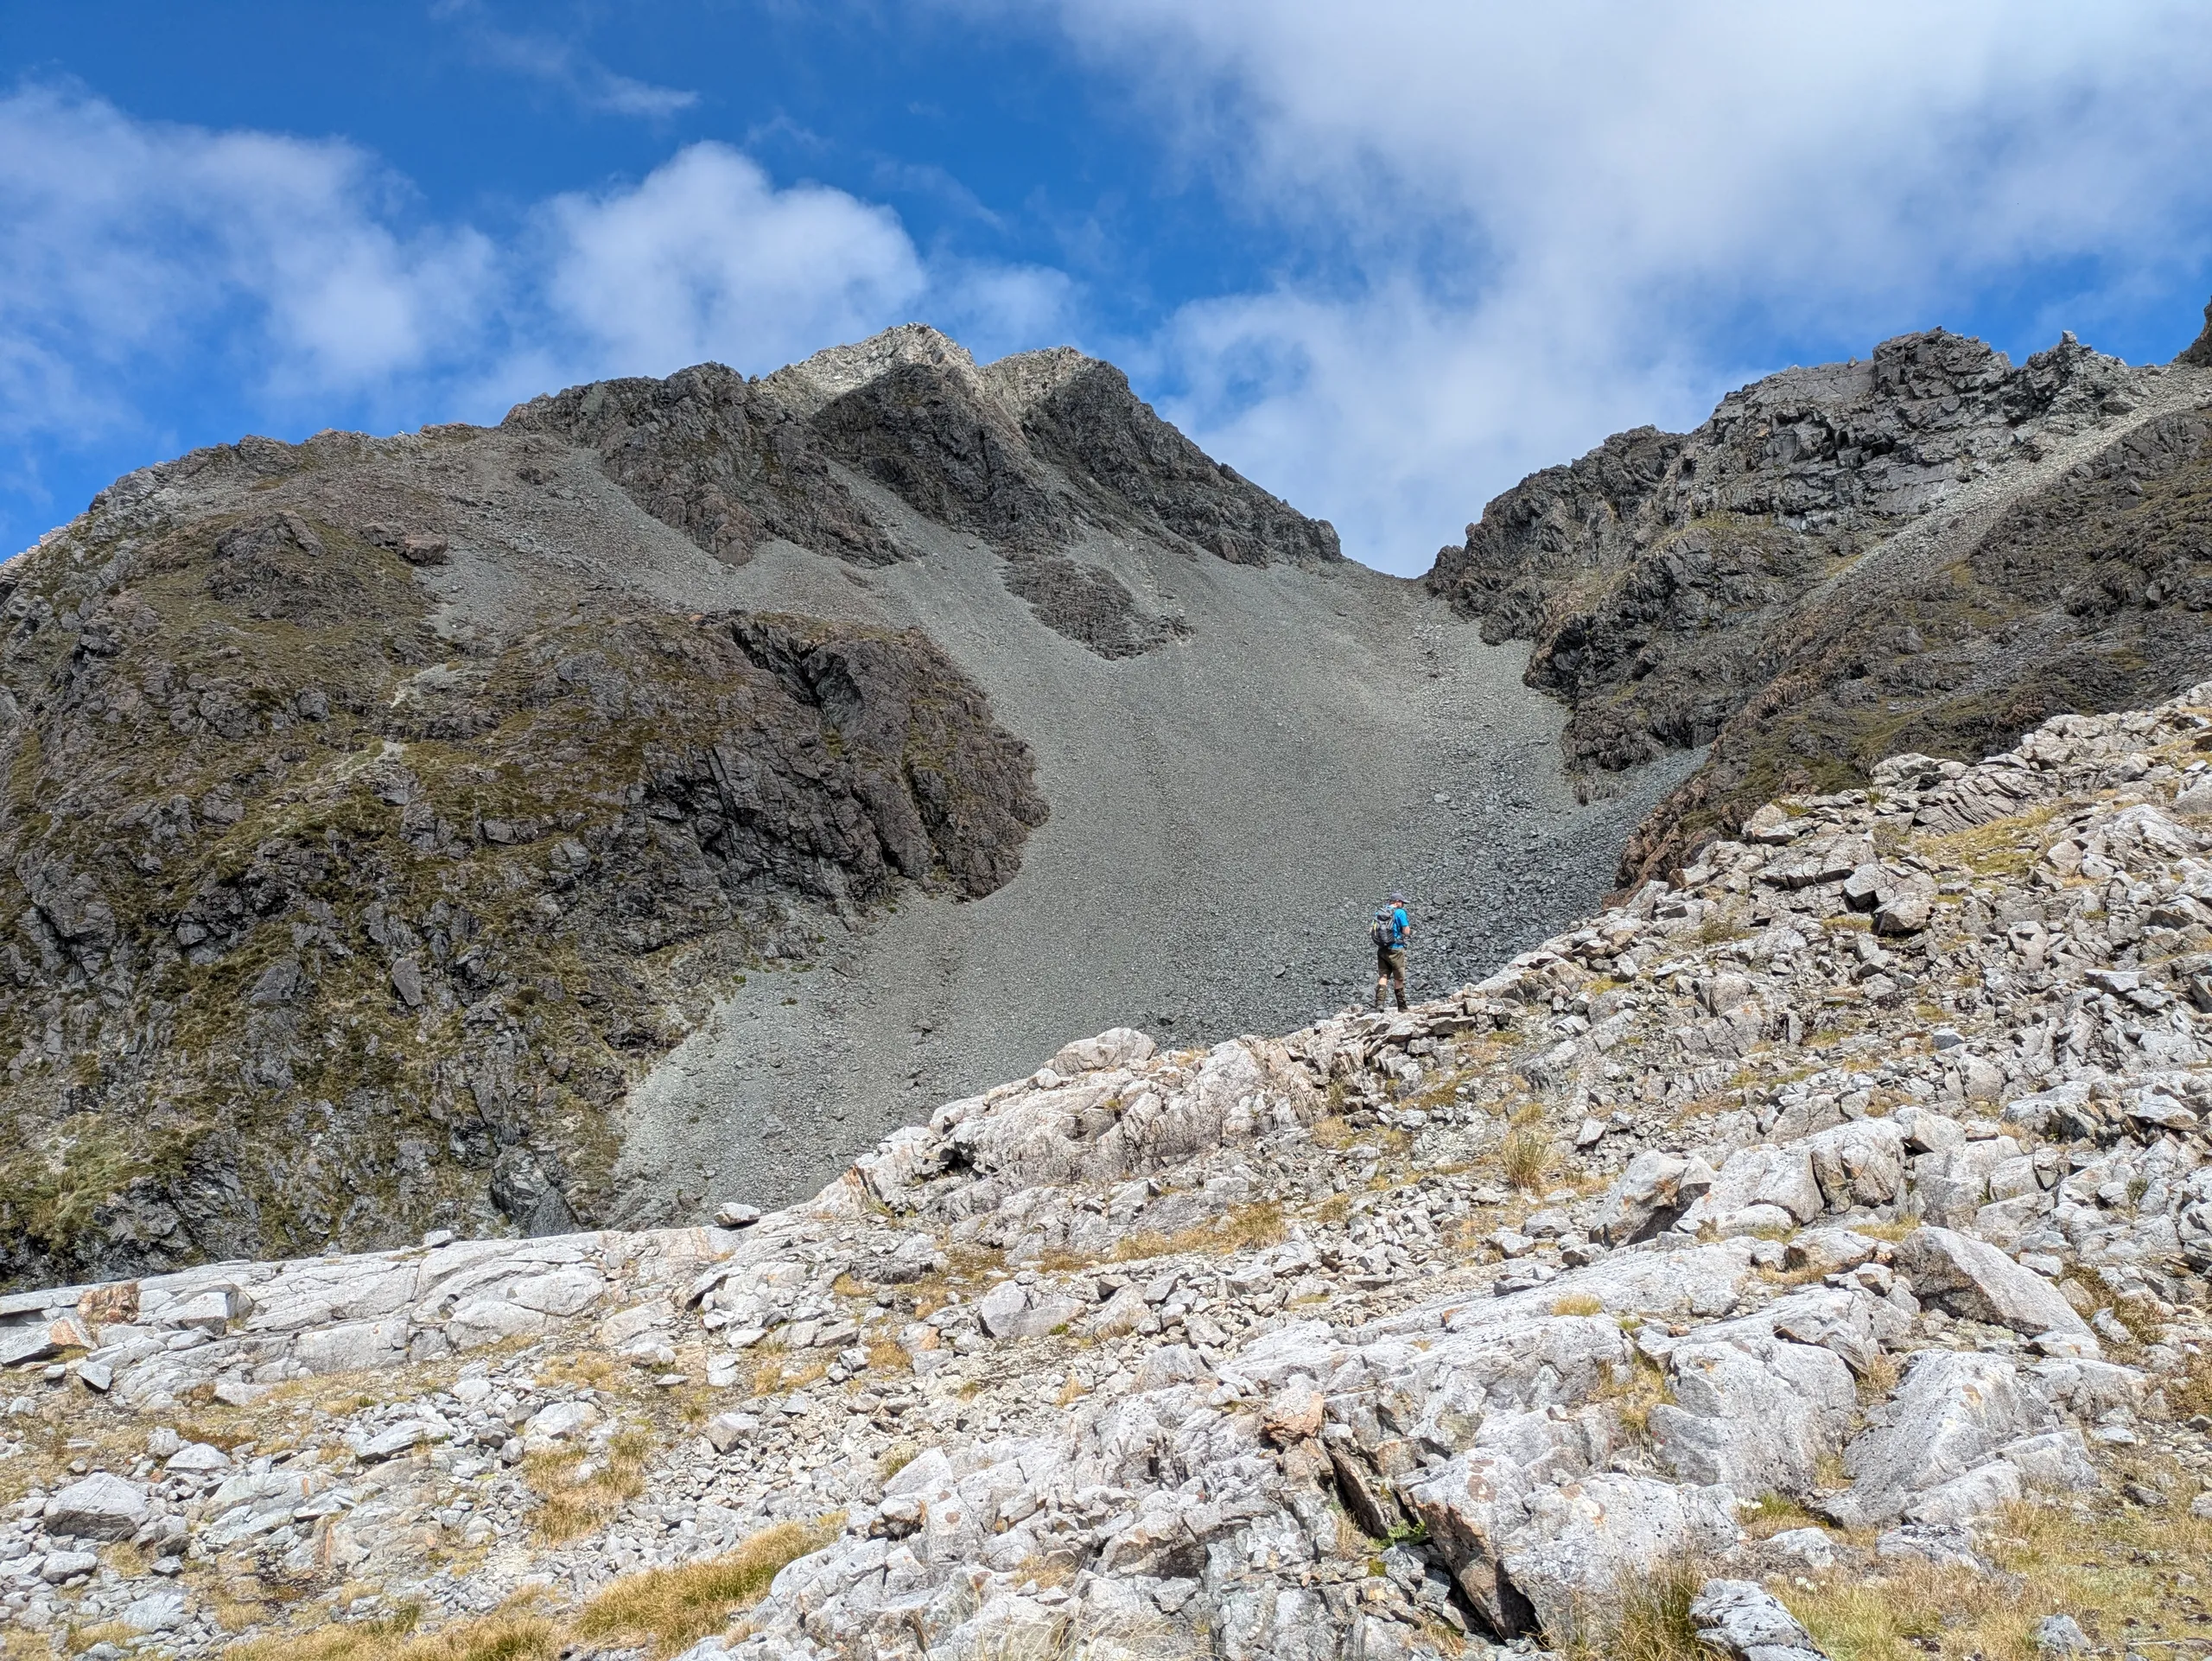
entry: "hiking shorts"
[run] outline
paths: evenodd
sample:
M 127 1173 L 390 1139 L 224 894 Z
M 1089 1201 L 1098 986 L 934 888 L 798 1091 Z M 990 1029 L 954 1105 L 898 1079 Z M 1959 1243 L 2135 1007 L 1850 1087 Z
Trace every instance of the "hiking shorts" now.
M 1376 973 L 1378 982 L 1389 982 L 1402 992 L 1406 984 L 1406 950 L 1402 947 L 1377 946 Z

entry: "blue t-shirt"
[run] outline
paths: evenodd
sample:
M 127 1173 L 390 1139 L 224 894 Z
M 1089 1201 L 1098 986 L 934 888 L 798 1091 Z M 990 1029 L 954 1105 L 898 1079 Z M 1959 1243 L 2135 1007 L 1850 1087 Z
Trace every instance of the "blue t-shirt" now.
M 1402 906 L 1390 907 L 1389 914 L 1389 937 L 1385 949 L 1395 950 L 1404 948 L 1410 920 L 1407 910 Z

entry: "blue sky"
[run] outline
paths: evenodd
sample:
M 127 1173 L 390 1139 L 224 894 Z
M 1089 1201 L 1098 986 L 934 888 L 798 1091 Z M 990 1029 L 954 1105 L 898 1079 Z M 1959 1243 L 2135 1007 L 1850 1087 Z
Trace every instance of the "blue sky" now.
M 1217 454 L 1344 532 L 1349 551 L 1385 569 L 1416 572 L 1497 490 L 1630 424 L 1694 425 L 1726 389 L 1784 364 L 1860 354 L 1884 335 L 1941 323 L 2024 356 L 2067 328 L 2132 361 L 2169 358 L 2193 336 L 2212 281 L 2212 29 L 2198 5 L 1926 0 L 1810 16 L 1769 5 L 1209 0 L 582 3 L 73 3 L 0 8 L 0 545 L 22 547 L 122 470 L 238 435 L 495 419 L 513 400 L 576 380 L 717 358 L 753 372 L 909 317 L 937 323 L 982 357 L 1069 340 L 1123 365 L 1141 392 Z

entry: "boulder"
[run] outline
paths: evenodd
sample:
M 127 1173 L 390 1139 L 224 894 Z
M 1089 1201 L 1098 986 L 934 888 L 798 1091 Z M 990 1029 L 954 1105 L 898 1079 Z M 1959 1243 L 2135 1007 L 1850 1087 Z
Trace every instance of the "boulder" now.
M 147 1634 L 171 1632 L 182 1626 L 188 1619 L 187 1596 L 181 1589 L 156 1591 L 126 1604 L 120 1617 L 123 1625 L 137 1633 Z
M 1823 1502 L 1832 1518 L 1851 1528 L 1884 1523 L 1903 1517 L 1918 1497 L 1991 1463 L 2000 1447 L 2053 1427 L 2052 1409 L 2026 1384 L 2012 1362 L 1999 1356 L 1928 1349 L 1914 1356 L 1902 1385 L 1885 1408 L 1886 1421 L 1863 1432 L 1845 1451 L 1845 1466 L 1853 1482 L 1846 1492 Z M 1955 1492 L 1932 1509 L 1954 1510 L 2005 1478 L 1983 1478 L 1980 1488 Z
M 45 1525 L 50 1534 L 93 1539 L 117 1540 L 130 1538 L 151 1515 L 144 1486 L 107 1473 L 96 1473 L 67 1486 L 47 1501 L 44 1511 Z
M 98 1553 L 87 1550 L 62 1550 L 48 1552 L 38 1562 L 39 1577 L 49 1584 L 60 1585 L 77 1577 L 96 1573 L 100 1566 Z
M 705 1427 L 705 1435 L 717 1454 L 727 1454 L 758 1432 L 760 1425 L 757 1416 L 748 1413 L 731 1412 L 718 1415 L 709 1420 Z
M 978 1318 L 989 1335 L 1001 1339 L 1024 1339 L 1043 1336 L 1074 1321 L 1087 1307 L 1069 1295 L 1047 1290 L 1032 1291 L 1009 1281 L 1001 1283 L 976 1302 Z
M 1649 1149 L 1636 1155 L 1605 1197 L 1592 1223 L 1592 1231 L 1609 1244 L 1618 1245 L 1641 1239 L 1662 1230 L 1710 1188 L 1714 1173 L 1703 1160 Z
M 1064 1047 L 1047 1065 L 1061 1078 L 1071 1078 L 1084 1072 L 1133 1066 L 1150 1059 L 1156 1052 L 1155 1041 L 1142 1032 L 1125 1027 L 1112 1028 L 1093 1038 L 1076 1041 Z
M 1821 1214 L 1826 1203 L 1816 1179 L 1808 1142 L 1778 1146 L 1759 1145 L 1739 1149 L 1727 1158 L 1706 1193 L 1683 1212 L 1672 1226 L 1681 1232 L 1695 1234 L 1710 1225 L 1724 1236 L 1753 1231 L 1770 1227 L 1791 1228 Z
M 1426 1531 L 1432 1551 L 1439 1556 L 1472 1606 L 1494 1632 L 1508 1636 L 1526 1630 L 1530 1620 L 1526 1601 L 1501 1573 L 1504 1537 L 1525 1518 L 1528 1484 L 1519 1461 L 1482 1448 L 1459 1454 L 1402 1492 L 1403 1504 Z
M 1701 1643 L 1734 1661 L 1824 1661 L 1827 1653 L 1817 1647 L 1810 1635 L 1779 1601 L 1755 1581 L 1717 1579 L 1706 1581 L 1688 1610 Z
M 231 1463 L 228 1454 L 211 1444 L 194 1442 L 181 1445 L 165 1461 L 165 1469 L 171 1473 L 207 1473 L 228 1468 Z
M 1527 1599 L 1541 1630 L 1568 1632 L 1580 1612 L 1612 1594 L 1624 1581 L 1647 1575 L 1664 1561 L 1716 1554 L 1732 1547 L 1740 1535 L 1734 1516 L 1735 1496 L 1725 1488 L 1675 1485 L 1639 1476 L 1604 1473 L 1539 1492 L 1529 1500 L 1528 1522 L 1515 1531 L 1503 1561 L 1511 1584 Z
M 1885 936 L 1903 936 L 1918 932 L 1926 927 L 1933 913 L 1936 894 L 1935 884 L 1924 877 L 1902 881 L 1882 895 L 1874 913 L 1874 932 Z
M 2055 1331 L 2088 1339 L 2090 1330 L 2055 1286 L 2019 1264 L 1997 1247 L 1943 1227 L 1918 1228 L 1896 1249 L 1896 1267 L 1910 1278 L 1916 1296 L 1959 1316 L 2006 1327 L 2026 1336 Z
M 1809 1270 L 1821 1276 L 1856 1268 L 1877 1257 L 1880 1244 L 1871 1237 L 1842 1228 L 1829 1227 L 1806 1229 L 1792 1238 L 1785 1246 L 1785 1266 L 1795 1270 Z
M 1905 1152 L 1904 1134 L 1889 1120 L 1867 1118 L 1845 1123 L 1807 1138 L 1805 1144 L 1827 1209 L 1840 1212 L 1856 1206 L 1876 1207 L 1890 1204 L 1904 1190 Z
M 1829 1349 L 1773 1339 L 1745 1338 L 1732 1342 L 1681 1342 L 1669 1351 L 1668 1364 L 1675 1402 L 1653 1407 L 1649 1419 L 1652 1439 L 1672 1472 L 1689 1482 L 1724 1485 L 1747 1499 L 1770 1491 L 1800 1495 L 1814 1488 L 1819 1460 L 1841 1447 L 1858 1405 L 1852 1371 Z

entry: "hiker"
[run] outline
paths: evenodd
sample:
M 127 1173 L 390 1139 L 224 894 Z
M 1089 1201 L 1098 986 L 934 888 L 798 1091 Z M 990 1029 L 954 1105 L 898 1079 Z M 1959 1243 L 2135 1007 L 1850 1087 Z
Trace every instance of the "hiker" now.
M 1395 988 L 1397 1009 L 1403 1012 L 1408 1007 L 1406 973 L 1406 945 L 1410 923 L 1403 894 L 1392 892 L 1388 907 L 1376 912 L 1370 935 L 1376 949 L 1376 977 L 1373 1006 L 1379 1010 L 1385 1007 L 1386 991 Z

